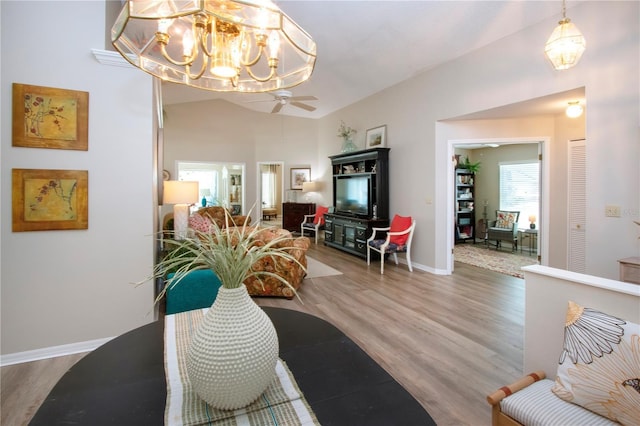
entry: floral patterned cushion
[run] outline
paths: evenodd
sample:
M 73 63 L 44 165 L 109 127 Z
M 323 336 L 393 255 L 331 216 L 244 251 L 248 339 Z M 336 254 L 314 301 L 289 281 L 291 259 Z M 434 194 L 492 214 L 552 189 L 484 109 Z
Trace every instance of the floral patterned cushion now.
M 574 403 L 600 415 L 625 425 L 640 425 L 640 326 L 624 320 L 593 309 L 583 307 L 570 300 L 566 317 L 564 346 L 560 357 L 555 386 L 551 390 L 561 399 Z
M 497 215 L 497 219 L 494 227 L 500 228 L 507 229 L 512 229 L 514 224 L 518 219 L 519 212 L 503 211 L 498 210 L 496 213 Z
M 254 263 L 252 267 L 253 271 L 262 271 L 275 274 L 287 281 L 291 288 L 274 276 L 264 275 L 253 276 L 244 281 L 250 295 L 255 296 L 268 296 L 283 297 L 291 299 L 295 296 L 295 290 L 299 289 L 306 274 L 303 268 L 307 268 L 306 252 L 310 244 L 309 238 L 305 237 L 294 238 L 290 232 L 284 229 L 266 228 L 256 235 L 254 244 L 265 244 L 277 237 L 285 237 L 275 247 L 286 249 L 297 261 L 291 261 L 278 257 L 266 257 Z
M 194 214 L 189 217 L 188 224 L 189 228 L 195 229 L 195 230 L 206 233 L 210 232 L 212 224 L 211 220 L 208 218 L 198 214 Z

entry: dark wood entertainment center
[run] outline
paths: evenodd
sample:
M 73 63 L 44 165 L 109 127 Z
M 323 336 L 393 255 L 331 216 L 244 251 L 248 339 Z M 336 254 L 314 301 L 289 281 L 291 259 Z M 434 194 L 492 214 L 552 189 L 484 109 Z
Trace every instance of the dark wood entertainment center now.
M 385 227 L 389 225 L 389 148 L 375 148 L 355 152 L 345 153 L 329 157 L 332 163 L 333 179 L 333 205 L 336 211 L 325 215 L 326 220 L 325 231 L 325 245 L 333 247 L 364 258 L 366 257 L 366 241 L 371 235 L 373 227 Z M 362 182 L 367 181 L 367 193 L 366 202 L 350 212 L 344 201 L 337 198 L 341 195 L 337 192 L 341 179 L 360 178 Z

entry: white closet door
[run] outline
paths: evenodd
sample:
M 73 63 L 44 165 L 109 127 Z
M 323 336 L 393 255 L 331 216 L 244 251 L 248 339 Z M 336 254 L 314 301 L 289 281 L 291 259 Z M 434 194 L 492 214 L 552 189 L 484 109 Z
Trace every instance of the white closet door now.
M 568 152 L 568 218 L 569 229 L 568 242 L 568 270 L 581 273 L 586 272 L 586 255 L 585 251 L 586 243 L 586 147 L 585 140 L 569 141 Z

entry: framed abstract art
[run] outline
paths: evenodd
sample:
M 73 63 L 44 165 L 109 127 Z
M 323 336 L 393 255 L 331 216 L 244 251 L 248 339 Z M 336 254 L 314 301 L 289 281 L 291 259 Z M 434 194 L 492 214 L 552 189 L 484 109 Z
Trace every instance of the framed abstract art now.
M 88 171 L 81 170 L 12 169 L 12 232 L 54 230 L 88 229 Z
M 291 190 L 302 190 L 303 184 L 305 182 L 310 182 L 310 168 L 291 168 L 290 171 L 291 175 L 290 178 Z
M 12 111 L 12 145 L 18 147 L 42 148 L 74 150 L 88 150 L 88 92 L 36 86 L 14 83 L 13 88 Z

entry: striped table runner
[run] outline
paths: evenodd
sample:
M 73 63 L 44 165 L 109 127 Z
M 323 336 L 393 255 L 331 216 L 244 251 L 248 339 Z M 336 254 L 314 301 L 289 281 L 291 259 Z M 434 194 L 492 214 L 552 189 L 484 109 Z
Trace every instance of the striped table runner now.
M 186 353 L 191 337 L 208 309 L 201 309 L 165 316 L 165 369 L 167 381 L 167 401 L 165 411 L 165 425 L 221 425 L 225 426 L 246 425 L 320 425 L 296 383 L 291 372 L 282 360 L 277 360 L 276 371 L 276 378 L 258 400 L 246 407 L 236 410 L 220 410 L 212 407 L 200 399 L 192 389 L 186 372 Z

